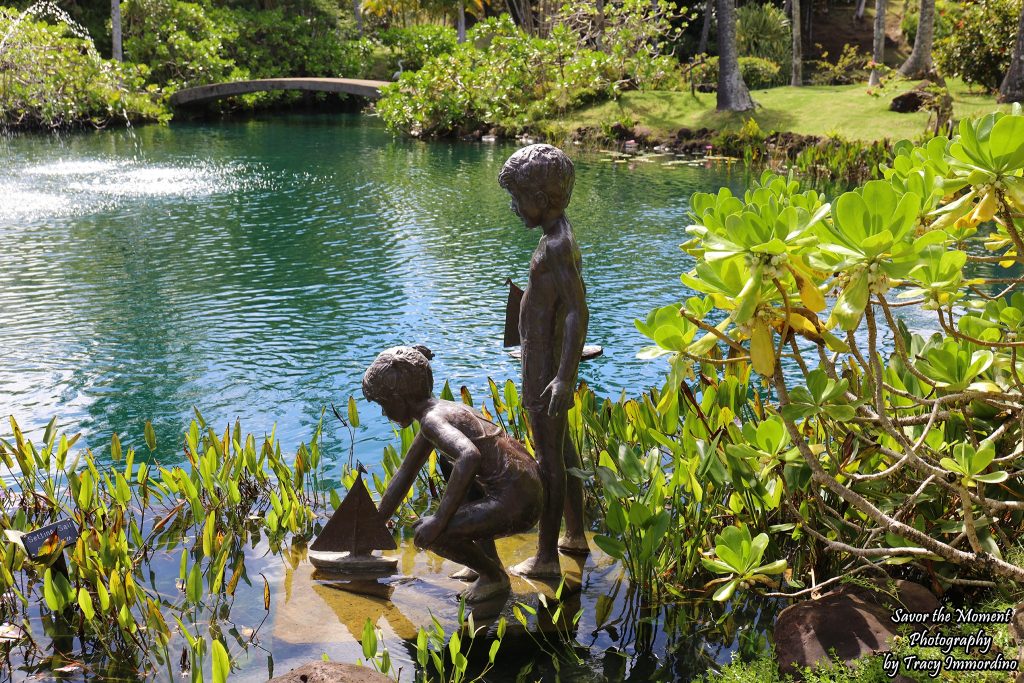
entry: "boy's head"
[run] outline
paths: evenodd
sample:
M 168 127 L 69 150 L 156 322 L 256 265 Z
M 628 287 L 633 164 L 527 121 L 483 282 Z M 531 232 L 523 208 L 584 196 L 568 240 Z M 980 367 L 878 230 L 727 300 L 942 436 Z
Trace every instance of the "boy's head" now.
M 567 155 L 557 148 L 546 144 L 535 144 L 522 148 L 511 155 L 502 168 L 498 177 L 499 185 L 513 196 L 512 208 L 531 228 L 531 218 L 538 218 L 541 213 L 560 215 L 569 204 L 575 180 L 574 167 Z
M 413 417 L 410 413 L 410 407 L 430 397 L 433 389 L 433 379 L 429 361 L 433 354 L 425 347 L 400 346 L 391 348 L 379 354 L 364 374 L 362 381 L 362 391 L 367 400 L 380 404 L 385 415 L 404 427 L 411 423 Z

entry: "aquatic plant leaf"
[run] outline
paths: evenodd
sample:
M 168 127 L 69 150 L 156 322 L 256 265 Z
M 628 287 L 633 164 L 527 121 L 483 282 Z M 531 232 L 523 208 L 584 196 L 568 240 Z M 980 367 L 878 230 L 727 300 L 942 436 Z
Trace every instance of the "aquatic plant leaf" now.
M 228 654 L 222 642 L 218 639 L 212 640 L 212 676 L 214 683 L 225 683 L 231 670 L 230 661 Z

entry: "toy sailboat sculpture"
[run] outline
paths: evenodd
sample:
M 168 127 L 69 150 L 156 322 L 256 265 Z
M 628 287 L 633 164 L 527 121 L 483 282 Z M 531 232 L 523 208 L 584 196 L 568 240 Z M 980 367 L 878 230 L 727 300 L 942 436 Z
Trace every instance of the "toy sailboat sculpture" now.
M 397 566 L 398 558 L 376 556 L 372 554 L 375 549 L 392 550 L 397 548 L 395 541 L 375 506 L 362 480 L 359 474 L 346 496 L 311 546 L 308 555 L 312 564 L 319 569 L 348 573 L 386 573 L 394 571 Z
M 520 348 L 510 348 L 519 346 L 521 342 L 518 324 L 524 291 L 520 288 L 508 277 L 505 283 L 509 288 L 505 314 L 505 322 L 503 338 L 503 346 L 511 349 L 508 354 L 521 360 L 522 353 Z M 603 354 L 603 346 L 587 344 L 583 347 L 581 360 L 591 360 Z

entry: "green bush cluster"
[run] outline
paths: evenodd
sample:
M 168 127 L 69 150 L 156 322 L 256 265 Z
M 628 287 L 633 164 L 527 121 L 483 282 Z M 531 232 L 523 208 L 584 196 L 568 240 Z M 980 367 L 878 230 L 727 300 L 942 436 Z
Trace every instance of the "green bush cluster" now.
M 934 39 L 947 38 L 953 31 L 953 27 L 960 20 L 962 4 L 958 3 L 936 0 L 934 20 Z M 910 8 L 901 21 L 901 31 L 908 44 L 913 45 L 915 41 L 918 28 L 920 11 L 916 5 Z
M 169 115 L 152 94 L 143 89 L 144 69 L 101 59 L 89 41 L 69 35 L 66 27 L 25 20 L 11 31 L 11 25 L 18 15 L 14 10 L 0 7 L 0 36 L 7 36 L 0 49 L 0 127 L 58 128 L 84 123 L 101 127 L 114 122 L 165 120 Z
M 321 9 L 283 8 L 256 10 L 241 7 L 204 5 L 178 0 L 127 0 L 123 6 L 126 59 L 149 66 L 149 80 L 168 91 L 203 84 L 236 79 L 316 76 L 335 77 L 360 77 L 367 71 L 373 47 L 369 41 L 359 40 L 353 22 Z
M 808 566 L 799 564 L 815 540 L 839 562 L 830 575 L 900 564 L 902 572 L 945 585 L 997 585 L 992 581 L 1024 582 L 1018 547 L 1024 537 L 1020 427 L 1022 378 L 1016 345 L 1024 328 L 1024 296 L 1014 290 L 1024 281 L 1014 272 L 1024 248 L 1024 115 L 1016 105 L 1012 113 L 961 120 L 956 137 L 935 137 L 923 145 L 899 142 L 881 170 L 885 179 L 869 181 L 830 202 L 792 180 L 767 172 L 741 196 L 724 189 L 691 197 L 690 240 L 682 247 L 697 263 L 681 280 L 695 295 L 683 305 L 654 310 L 638 329 L 656 343 L 644 356 L 668 355 L 675 378 L 700 377 L 694 396 L 756 371 L 772 392 L 751 396 L 747 409 L 728 408 L 742 419 L 702 438 L 731 463 L 745 460 L 752 475 L 730 484 L 751 498 L 729 501 L 740 531 L 722 530 L 713 540 L 719 565 L 702 556 L 703 567 L 749 588 L 777 565 L 762 560 L 786 555 L 769 534 L 792 531 L 792 539 L 805 534 L 803 550 L 788 557 L 795 581 Z M 934 316 L 936 333 L 913 333 L 901 317 L 905 305 Z M 695 476 L 705 487 L 716 463 L 698 459 L 688 474 L 673 468 L 674 478 Z M 700 516 L 687 520 L 682 529 L 701 529 Z M 687 452 L 687 439 L 661 445 Z M 701 405 L 701 414 L 713 431 L 712 410 Z M 745 561 L 737 562 L 735 548 L 752 549 Z M 721 485 L 704 500 L 723 501 Z
M 936 41 L 935 48 L 936 63 L 942 73 L 948 76 L 959 76 L 967 83 L 982 86 L 992 91 L 998 88 L 1009 66 L 1021 11 L 1021 0 L 981 0 L 975 3 L 965 4 L 950 33 Z
M 738 61 L 743 79 L 747 86 L 752 89 L 763 89 L 781 85 L 784 78 L 783 70 L 779 63 L 760 57 L 739 57 Z M 704 62 L 691 70 L 690 77 L 695 83 L 702 84 L 717 85 L 718 79 L 718 64 L 720 59 L 716 56 L 706 58 Z
M 388 63 L 395 71 L 418 70 L 431 59 L 452 52 L 457 44 L 457 35 L 454 28 L 432 24 L 425 24 L 403 28 L 390 28 L 379 31 L 376 36 L 377 41 L 393 53 Z
M 352 22 L 340 23 L 334 18 L 321 14 L 305 16 L 280 9 L 260 10 L 219 8 L 211 12 L 211 18 L 218 24 L 232 29 L 233 39 L 224 44 L 223 55 L 255 77 L 262 78 L 291 77 L 355 77 L 362 74 L 368 59 L 369 47 L 359 40 Z
M 284 455 L 274 433 L 258 441 L 237 422 L 218 435 L 197 410 L 182 443 L 173 445 L 174 458 L 188 458 L 182 465 L 161 467 L 153 426 L 146 422 L 143 447 L 134 448 L 114 433 L 106 459 L 88 448 L 72 451 L 80 435 L 59 434 L 52 419 L 39 442 L 26 437 L 12 416 L 10 441 L 0 439 L 0 576 L 5 632 L 5 666 L 12 671 L 12 661 L 24 671 L 57 669 L 70 662 L 85 680 L 138 679 L 172 678 L 171 660 L 194 681 L 224 682 L 231 671 L 231 652 L 244 657 L 245 640 L 238 638 L 229 614 L 236 597 L 252 603 L 262 591 L 264 611 L 271 610 L 270 585 L 246 565 L 247 549 L 264 542 L 272 553 L 280 553 L 292 537 L 310 538 L 318 510 L 326 505 L 321 454 L 323 423 L 318 423 L 309 445 L 301 444 L 294 455 Z M 82 534 L 68 545 L 53 537 L 35 558 L 27 555 L 23 535 L 60 519 L 76 521 Z M 169 575 L 175 566 L 178 590 L 159 590 L 156 577 Z M 69 642 L 56 654 L 39 646 L 46 642 Z M 81 648 L 74 651 L 65 634 L 76 634 Z
M 747 3 L 736 10 L 736 38 L 738 51 L 741 56 L 762 58 L 783 65 L 788 65 L 792 52 L 792 44 L 790 22 L 782 8 L 768 4 Z
M 552 113 L 570 108 L 595 95 L 607 87 L 612 75 L 605 73 L 607 55 L 587 50 L 576 50 L 576 40 L 565 31 L 555 31 L 551 39 L 531 38 L 521 31 L 507 15 L 479 23 L 472 29 L 469 40 L 450 53 L 428 61 L 420 71 L 403 74 L 398 84 L 385 88 L 376 109 L 389 127 L 416 135 L 428 136 L 465 133 L 488 124 L 519 130 Z
M 852 44 L 845 44 L 841 53 L 834 63 L 828 60 L 828 52 L 823 52 L 820 60 L 813 60 L 811 64 L 813 71 L 810 82 L 814 85 L 846 85 L 864 81 L 868 79 L 868 65 L 871 60 L 870 55 L 859 50 L 857 46 Z
M 148 66 L 148 81 L 170 90 L 227 80 L 248 78 L 248 71 L 237 67 L 234 61 L 224 55 L 225 47 L 238 39 L 238 32 L 234 25 L 213 20 L 202 5 L 178 0 L 128 0 L 122 4 L 122 13 L 125 59 Z
M 653 20 L 648 27 L 632 28 L 634 17 L 645 17 L 638 4 L 629 2 L 619 15 L 607 14 L 608 24 L 601 50 L 580 47 L 581 33 L 567 21 L 555 24 L 548 38 L 531 37 L 518 28 L 507 15 L 482 21 L 472 28 L 468 40 L 450 52 L 428 60 L 420 71 L 403 74 L 399 83 L 385 88 L 376 110 L 390 128 L 418 136 L 436 136 L 467 133 L 482 127 L 497 126 L 510 131 L 521 131 L 542 120 L 594 99 L 610 97 L 625 89 L 665 86 L 678 79 L 678 66 L 673 58 L 658 54 L 655 39 L 661 23 Z M 636 41 L 640 39 L 647 48 L 636 49 Z

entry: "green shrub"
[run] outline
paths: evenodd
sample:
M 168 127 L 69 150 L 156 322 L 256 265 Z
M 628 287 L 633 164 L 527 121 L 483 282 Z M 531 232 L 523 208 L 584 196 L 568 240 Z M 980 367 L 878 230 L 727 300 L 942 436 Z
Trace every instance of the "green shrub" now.
M 376 109 L 389 127 L 418 136 L 464 134 L 485 126 L 499 126 L 510 131 L 518 131 L 598 97 L 610 97 L 625 88 L 654 87 L 670 82 L 679 72 L 674 60 L 666 56 L 652 56 L 648 51 L 630 52 L 623 47 L 625 41 L 606 46 L 607 52 L 580 48 L 580 35 L 564 24 L 557 24 L 546 39 L 530 37 L 518 28 L 507 15 L 479 22 L 470 32 L 469 39 L 451 52 L 429 59 L 419 71 L 403 73 L 399 84 L 385 87 Z
M 170 90 L 198 85 L 247 78 L 247 70 L 236 67 L 235 62 L 225 55 L 225 45 L 238 39 L 237 29 L 233 23 L 223 23 L 213 20 L 200 5 L 179 0 L 127 0 L 122 6 L 122 13 L 125 59 L 149 66 L 148 80 Z
M 278 9 L 266 10 L 225 9 L 210 10 L 209 15 L 214 24 L 232 28 L 224 37 L 223 56 L 246 69 L 255 78 L 296 77 L 357 77 L 363 75 L 367 59 L 367 49 L 364 44 L 356 41 L 357 35 L 352 22 L 339 22 L 336 18 L 322 14 L 307 16 Z
M 828 203 L 822 193 L 803 190 L 797 181 L 766 172 L 740 196 L 726 189 L 692 195 L 684 251 L 696 260 L 681 282 L 700 296 L 653 311 L 638 329 L 658 345 L 641 353 L 646 357 L 666 355 L 674 378 L 700 377 L 700 387 L 758 372 L 768 391 L 753 397 L 755 418 L 725 422 L 723 441 L 735 427 L 736 441 L 724 444 L 724 456 L 747 461 L 754 475 L 730 478 L 736 489 L 761 477 L 781 477 L 735 509 L 736 527 L 715 535 L 716 560 L 703 553 L 703 567 L 724 577 L 705 584 L 726 600 L 734 580 L 743 589 L 771 582 L 780 556 L 792 566 L 817 554 L 804 545 L 798 553 L 772 552 L 770 534 L 815 545 L 842 559 L 831 576 L 858 570 L 865 556 L 900 566 L 900 576 L 931 579 L 944 586 L 991 581 L 1024 583 L 1019 548 L 1024 532 L 1019 500 L 1024 493 L 1021 445 L 1021 377 L 1016 345 L 1024 332 L 1024 296 L 1015 290 L 1024 280 L 1013 268 L 1024 244 L 1024 112 L 1015 104 L 1011 114 L 998 113 L 960 121 L 957 137 L 933 137 L 925 145 L 897 142 L 880 180 L 871 180 Z M 766 514 L 747 521 L 745 515 L 781 509 L 784 525 Z M 725 501 L 721 487 L 704 500 Z M 904 319 L 906 306 L 913 306 L 913 320 Z M 791 574 L 798 581 L 812 565 Z M 700 463 L 691 473 L 712 472 Z
M 938 67 L 945 75 L 961 77 L 965 82 L 982 86 L 993 91 L 998 88 L 1009 66 L 1021 9 L 1021 0 L 979 0 L 979 2 L 965 5 L 950 34 L 936 41 L 935 48 L 935 57 Z
M 89 41 L 69 35 L 65 25 L 57 26 L 26 20 L 8 35 L 12 22 L 18 15 L 12 10 L 0 7 L 0 36 L 8 36 L 0 51 L 0 127 L 28 127 L 57 128 L 80 124 L 100 126 L 118 122 L 167 119 L 168 113 L 158 102 L 156 96 L 142 89 L 144 69 L 101 59 Z
M 829 56 L 827 52 L 822 53 L 821 59 L 812 61 L 811 65 L 814 69 L 810 82 L 815 85 L 845 85 L 868 80 L 868 65 L 871 60 L 870 56 L 864 52 L 860 52 L 856 45 L 845 44 L 842 52 L 835 63 L 828 61 Z
M 430 24 L 401 28 L 391 28 L 379 32 L 376 37 L 383 45 L 391 49 L 394 56 L 391 60 L 395 70 L 419 70 L 429 59 L 452 52 L 457 44 L 457 35 L 454 28 Z
M 784 81 L 784 77 L 782 67 L 774 61 L 757 57 L 739 57 L 739 62 L 741 73 L 748 88 L 755 89 L 763 89 L 781 85 Z M 693 82 L 701 84 L 717 85 L 718 77 L 718 56 L 706 58 L 704 63 L 691 70 L 690 77 Z
M 962 4 L 937 0 L 935 9 L 934 26 L 934 39 L 947 37 L 952 33 L 954 24 L 960 19 Z M 901 21 L 901 30 L 908 44 L 913 45 L 916 39 L 919 20 L 919 5 L 913 5 Z
M 772 60 L 755 57 L 739 57 L 739 63 L 741 72 L 746 83 L 751 89 L 761 89 L 776 86 L 782 83 L 781 73 L 782 69 L 780 65 Z
M 792 52 L 792 39 L 789 19 L 781 8 L 768 4 L 747 3 L 736 10 L 736 37 L 738 53 L 742 56 L 763 58 L 781 65 L 788 65 Z

